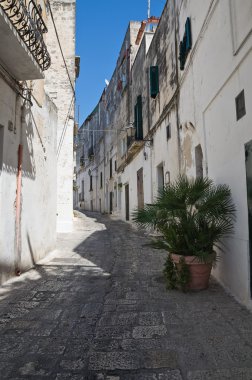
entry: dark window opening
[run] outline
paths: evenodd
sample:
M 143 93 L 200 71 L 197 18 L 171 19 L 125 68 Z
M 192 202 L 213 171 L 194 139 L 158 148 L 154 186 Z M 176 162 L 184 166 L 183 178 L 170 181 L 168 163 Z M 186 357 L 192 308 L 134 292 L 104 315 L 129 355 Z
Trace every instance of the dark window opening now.
M 155 99 L 159 92 L 159 70 L 158 66 L 151 66 L 150 69 L 150 96 L 154 99 Z
M 81 187 L 81 200 L 84 201 L 84 180 L 82 180 Z
M 100 187 L 102 190 L 103 186 L 103 174 L 104 173 L 100 172 Z
M 239 95 L 235 98 L 236 106 L 236 113 L 237 121 L 243 117 L 245 115 L 246 115 L 245 101 L 245 97 L 244 90 L 242 90 Z
M 142 97 L 140 94 L 137 98 L 137 102 L 134 108 L 134 118 L 135 134 L 135 139 L 138 140 L 143 140 L 143 127 L 142 108 Z
M 112 178 L 113 172 L 112 159 L 110 159 L 110 178 Z
M 84 156 L 81 156 L 80 159 L 80 166 L 83 167 L 84 165 Z
M 90 191 L 94 190 L 93 189 L 93 178 L 91 174 L 90 176 Z
M 116 172 L 117 170 L 117 161 L 115 159 L 114 166 Z
M 203 154 L 202 149 L 200 143 L 199 145 L 195 147 L 195 155 L 196 173 L 196 178 L 203 178 Z
M 166 128 L 166 134 L 167 142 L 171 137 L 171 126 L 169 123 Z

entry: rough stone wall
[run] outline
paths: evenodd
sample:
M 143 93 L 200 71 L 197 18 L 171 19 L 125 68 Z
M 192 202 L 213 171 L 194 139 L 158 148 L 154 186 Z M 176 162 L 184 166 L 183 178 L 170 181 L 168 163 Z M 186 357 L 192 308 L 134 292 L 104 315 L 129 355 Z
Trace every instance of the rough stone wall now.
M 65 232 L 72 230 L 73 204 L 73 145 L 74 109 L 73 92 L 63 61 L 50 16 L 48 16 L 48 24 L 47 45 L 52 61 L 51 67 L 46 74 L 46 79 L 45 83 L 47 92 L 57 106 L 58 110 L 57 147 L 57 221 L 58 231 Z M 50 2 L 52 10 L 60 41 L 73 86 L 75 82 L 75 22 L 76 0 L 54 0 Z

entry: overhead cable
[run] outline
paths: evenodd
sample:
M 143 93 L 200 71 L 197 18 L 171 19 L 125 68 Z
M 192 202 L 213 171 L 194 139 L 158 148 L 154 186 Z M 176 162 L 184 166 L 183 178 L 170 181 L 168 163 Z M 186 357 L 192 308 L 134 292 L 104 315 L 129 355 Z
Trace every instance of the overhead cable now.
M 62 147 L 65 136 L 66 131 L 69 119 L 70 119 L 72 108 L 74 103 L 75 95 L 73 94 L 70 105 L 68 110 L 66 119 L 64 125 L 59 142 L 59 144 L 57 150 L 57 158 L 58 158 L 60 154 L 61 148 Z

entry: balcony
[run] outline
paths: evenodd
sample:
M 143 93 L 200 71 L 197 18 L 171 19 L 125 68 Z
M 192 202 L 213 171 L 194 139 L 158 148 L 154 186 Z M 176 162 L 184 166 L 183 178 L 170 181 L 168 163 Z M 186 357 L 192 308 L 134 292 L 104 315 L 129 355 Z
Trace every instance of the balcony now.
M 0 61 L 2 65 L 16 80 L 26 80 L 43 79 L 43 71 L 49 68 L 51 61 L 50 56 L 48 52 L 42 35 L 48 31 L 42 17 L 42 8 L 36 4 L 34 0 L 0 0 L 0 36 L 1 40 L 0 49 Z
M 120 162 L 119 160 L 119 165 L 117 169 L 117 173 L 122 172 L 127 165 L 132 161 L 135 156 L 141 149 L 144 145 L 145 144 L 145 140 L 141 139 L 136 139 L 136 138 L 132 136 L 128 136 L 127 139 L 127 152 L 122 156 Z
M 88 157 L 89 159 L 93 159 L 94 157 L 94 149 L 92 145 L 88 150 Z
M 144 144 L 144 143 L 143 139 L 135 139 L 135 137 L 128 137 L 127 143 L 128 149 L 128 155 L 132 156 L 133 155 L 139 151 Z

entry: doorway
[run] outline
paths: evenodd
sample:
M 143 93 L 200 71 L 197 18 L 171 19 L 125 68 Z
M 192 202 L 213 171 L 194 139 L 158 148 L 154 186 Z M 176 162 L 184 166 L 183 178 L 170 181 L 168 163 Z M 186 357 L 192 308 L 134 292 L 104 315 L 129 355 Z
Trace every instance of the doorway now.
M 143 168 L 142 168 L 137 171 L 137 190 L 138 204 L 138 208 L 143 208 L 144 206 L 144 195 L 143 178 Z
M 252 298 L 252 140 L 245 144 L 245 158 L 246 170 L 247 192 L 248 216 L 249 237 L 250 265 L 250 293 Z
M 3 148 L 4 144 L 3 142 L 4 128 L 0 123 L 0 174 L 1 176 L 3 161 Z
M 157 185 L 158 191 L 162 190 L 164 187 L 164 168 L 163 163 L 158 166 L 157 167 Z
M 195 158 L 196 174 L 196 178 L 203 178 L 203 154 L 202 149 L 200 144 L 195 147 Z
M 110 192 L 110 214 L 112 214 L 113 210 L 113 192 Z
M 126 220 L 129 221 L 129 185 L 127 185 L 129 184 L 125 185 L 125 208 L 126 216 Z

